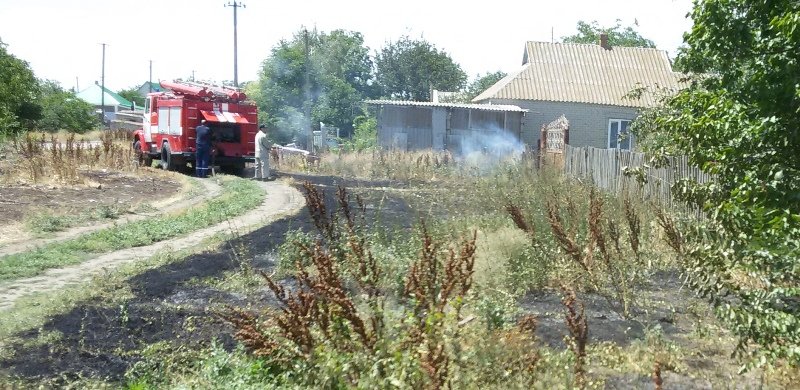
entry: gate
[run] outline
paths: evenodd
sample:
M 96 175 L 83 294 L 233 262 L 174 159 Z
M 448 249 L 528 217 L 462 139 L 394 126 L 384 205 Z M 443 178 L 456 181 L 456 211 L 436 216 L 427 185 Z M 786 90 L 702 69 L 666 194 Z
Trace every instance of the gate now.
M 539 143 L 540 166 L 549 165 L 556 167 L 558 169 L 563 169 L 564 165 L 564 155 L 565 145 L 569 143 L 569 122 L 563 115 L 550 123 L 542 125 Z

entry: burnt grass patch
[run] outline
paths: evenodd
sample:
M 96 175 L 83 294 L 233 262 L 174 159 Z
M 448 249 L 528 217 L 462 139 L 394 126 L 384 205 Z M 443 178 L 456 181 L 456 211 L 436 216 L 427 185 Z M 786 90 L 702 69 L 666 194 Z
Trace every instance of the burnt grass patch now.
M 220 277 L 226 272 L 239 268 L 233 248 L 243 247 L 253 254 L 272 253 L 283 243 L 287 232 L 298 230 L 309 232 L 315 228 L 305 208 L 295 215 L 282 218 L 252 232 L 220 245 L 218 250 L 195 254 L 161 267 L 149 270 L 130 278 L 126 282 L 134 296 L 122 303 L 93 299 L 79 304 L 66 313 L 55 316 L 38 329 L 31 329 L 15 336 L 19 341 L 10 345 L 11 357 L 0 359 L 0 375 L 25 381 L 45 382 L 54 386 L 64 385 L 81 378 L 95 378 L 112 381 L 121 381 L 126 371 L 141 358 L 141 350 L 148 345 L 160 342 L 195 349 L 209 346 L 213 340 L 227 348 L 234 347 L 231 328 L 211 314 L 209 309 L 228 305 L 245 306 L 257 309 L 274 303 L 272 295 L 265 290 L 256 294 L 237 294 L 193 284 L 189 281 Z M 286 174 L 298 183 L 308 181 L 325 191 L 329 209 L 335 208 L 334 190 L 339 186 L 344 186 L 363 197 L 373 214 L 380 213 L 380 225 L 398 228 L 410 228 L 419 220 L 403 200 L 385 191 L 362 191 L 358 188 L 399 188 L 401 183 L 382 181 L 346 180 L 336 177 Z M 55 331 L 61 336 L 58 340 L 44 343 L 31 342 Z M 269 260 L 254 261 L 253 266 L 268 271 L 275 265 Z
M 660 271 L 654 275 L 649 285 L 641 289 L 639 297 L 648 300 L 640 305 L 635 306 L 630 317 L 626 318 L 616 311 L 606 298 L 594 293 L 578 293 L 578 299 L 584 304 L 589 330 L 589 343 L 604 342 L 611 342 L 621 346 L 629 345 L 632 341 L 645 338 L 647 329 L 658 328 L 662 334 L 669 336 L 688 333 L 688 329 L 683 328 L 677 323 L 674 316 L 686 314 L 685 308 L 679 303 L 683 299 L 693 299 L 689 293 L 675 294 L 680 288 L 680 276 L 675 272 Z M 562 349 L 566 348 L 564 341 L 565 330 L 561 295 L 556 291 L 540 291 L 526 294 L 519 301 L 520 308 L 523 313 L 535 315 L 538 321 L 537 336 L 543 343 L 553 348 Z
M 57 387 L 82 378 L 95 378 L 115 382 L 123 382 L 125 372 L 142 358 L 142 350 L 149 345 L 164 342 L 173 347 L 200 350 L 211 345 L 213 341 L 227 349 L 235 347 L 230 325 L 220 320 L 210 310 L 231 305 L 256 309 L 273 306 L 277 302 L 266 288 L 247 294 L 224 291 L 190 282 L 195 280 L 212 279 L 239 268 L 234 248 L 245 248 L 255 257 L 252 266 L 269 272 L 275 265 L 271 257 L 262 255 L 275 252 L 284 241 L 287 233 L 300 229 L 306 233 L 315 229 L 307 210 L 303 209 L 296 215 L 282 218 L 252 232 L 221 244 L 217 250 L 192 255 L 167 265 L 138 274 L 124 282 L 133 294 L 133 298 L 113 303 L 99 299 L 86 301 L 63 314 L 55 316 L 41 327 L 16 335 L 20 341 L 12 345 L 10 357 L 0 358 L 0 375 L 27 381 L 44 382 Z M 674 315 L 683 313 L 681 301 L 686 297 L 675 292 L 680 290 L 680 276 L 673 273 L 661 273 L 654 276 L 650 284 L 642 292 L 650 302 L 638 307 L 631 318 L 626 319 L 619 315 L 605 299 L 597 295 L 580 294 L 579 298 L 586 306 L 590 342 L 607 341 L 622 345 L 644 337 L 648 328 L 658 327 L 667 335 L 689 332 L 674 323 Z M 341 185 L 363 197 L 368 207 L 368 219 L 381 224 L 376 228 L 414 229 L 422 216 L 433 220 L 443 215 L 421 215 L 413 209 L 398 195 L 384 189 L 406 189 L 404 182 L 349 180 L 331 176 L 285 175 L 294 179 L 297 184 L 308 181 L 324 190 L 329 211 L 335 208 L 335 189 Z M 538 319 L 537 336 L 544 344 L 563 350 L 565 330 L 561 296 L 556 292 L 542 291 L 525 295 L 518 302 L 522 312 L 535 314 Z M 54 332 L 61 337 L 50 342 L 33 342 Z

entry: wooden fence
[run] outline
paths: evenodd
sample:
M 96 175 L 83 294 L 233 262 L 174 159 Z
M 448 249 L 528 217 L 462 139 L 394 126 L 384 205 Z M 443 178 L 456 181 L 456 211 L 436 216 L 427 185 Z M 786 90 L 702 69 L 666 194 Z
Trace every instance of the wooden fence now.
M 656 201 L 667 207 L 688 212 L 700 216 L 699 210 L 688 208 L 686 204 L 672 199 L 671 186 L 680 179 L 687 178 L 703 183 L 711 180 L 710 175 L 702 171 L 697 167 L 689 165 L 686 157 L 673 157 L 669 159 L 669 164 L 662 168 L 645 167 L 648 161 L 646 154 L 612 149 L 601 149 L 590 147 L 573 147 L 565 144 L 564 169 L 565 174 L 574 178 L 590 182 L 596 186 L 609 192 L 621 194 L 627 192 L 638 196 L 645 200 Z M 633 168 L 642 166 L 643 184 L 635 175 L 625 175 L 623 171 L 625 167 Z

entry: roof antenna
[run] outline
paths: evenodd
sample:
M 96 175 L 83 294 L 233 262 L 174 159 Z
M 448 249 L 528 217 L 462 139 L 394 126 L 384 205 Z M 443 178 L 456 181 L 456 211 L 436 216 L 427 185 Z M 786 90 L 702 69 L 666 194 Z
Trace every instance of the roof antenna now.
M 551 26 L 551 43 L 554 43 L 554 28 L 555 27 Z

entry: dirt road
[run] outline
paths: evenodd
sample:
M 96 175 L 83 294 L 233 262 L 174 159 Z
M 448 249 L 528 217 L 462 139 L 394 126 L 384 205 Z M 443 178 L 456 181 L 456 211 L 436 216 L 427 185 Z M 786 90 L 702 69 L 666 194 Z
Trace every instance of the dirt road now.
M 256 229 L 282 216 L 293 213 L 303 207 L 305 203 L 303 196 L 294 188 L 281 182 L 260 182 L 267 194 L 264 202 L 255 210 L 246 214 L 204 229 L 192 233 L 188 236 L 156 243 L 147 246 L 127 249 L 105 254 L 79 264 L 67 267 L 49 270 L 39 276 L 17 280 L 7 284 L 0 285 L 0 311 L 10 308 L 20 298 L 30 294 L 52 292 L 66 285 L 88 280 L 91 276 L 111 270 L 123 264 L 146 258 L 164 249 L 179 250 L 197 245 L 203 240 L 216 234 L 234 232 L 244 234 Z
M 157 201 L 150 205 L 159 211 L 134 214 L 129 214 L 109 222 L 77 227 L 57 233 L 54 237 L 44 239 L 38 238 L 29 238 L 21 240 L 13 240 L 6 245 L 0 246 L 0 257 L 19 253 L 32 250 L 45 245 L 75 238 L 81 235 L 112 227 L 116 225 L 121 225 L 151 217 L 162 213 L 160 210 L 168 207 L 172 211 L 185 209 L 200 203 L 206 200 L 212 199 L 220 194 L 221 188 L 217 182 L 212 180 L 200 180 L 203 188 L 199 196 L 192 197 L 185 199 L 181 199 L 180 195 Z

